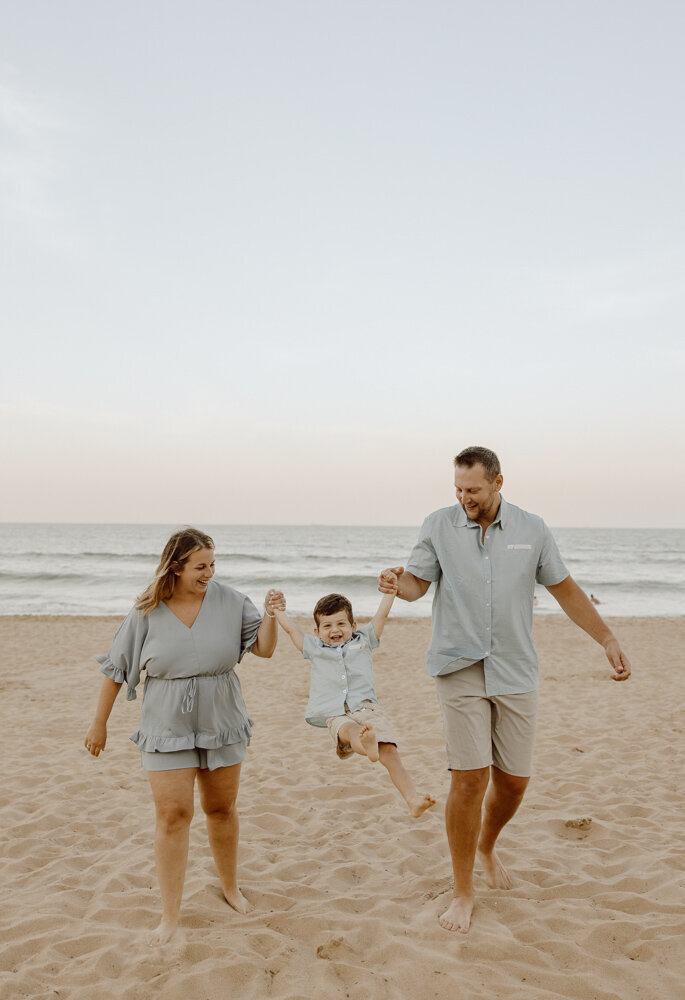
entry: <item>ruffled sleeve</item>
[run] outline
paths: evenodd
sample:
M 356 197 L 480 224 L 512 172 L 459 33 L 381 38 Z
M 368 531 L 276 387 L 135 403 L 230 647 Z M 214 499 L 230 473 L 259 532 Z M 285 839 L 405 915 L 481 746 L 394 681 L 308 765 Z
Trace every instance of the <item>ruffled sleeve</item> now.
M 245 596 L 242 611 L 241 644 L 238 662 L 240 662 L 245 654 L 252 649 L 257 639 L 257 634 L 262 621 L 262 618 L 251 600 Z
M 149 630 L 149 622 L 137 609 L 133 609 L 127 616 L 117 632 L 108 654 L 96 656 L 96 660 L 101 664 L 100 671 L 118 683 L 127 683 L 127 700 L 135 700 L 137 696 L 135 690 L 140 680 L 140 672 L 145 663 L 141 663 L 143 646 Z

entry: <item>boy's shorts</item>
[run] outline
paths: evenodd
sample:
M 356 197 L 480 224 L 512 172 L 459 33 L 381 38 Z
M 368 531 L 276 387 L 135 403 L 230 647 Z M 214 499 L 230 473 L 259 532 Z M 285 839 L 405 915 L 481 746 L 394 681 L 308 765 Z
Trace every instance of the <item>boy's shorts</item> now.
M 388 743 L 397 745 L 389 723 L 379 704 L 367 701 L 359 709 L 351 713 L 345 704 L 345 715 L 332 717 L 327 720 L 327 726 L 335 745 L 337 754 L 340 759 L 346 759 L 353 755 L 354 751 L 349 744 L 341 745 L 338 738 L 338 734 L 341 726 L 350 721 L 354 722 L 361 726 L 369 724 L 373 726 L 378 743 Z
M 537 703 L 537 690 L 524 693 L 486 696 L 483 662 L 479 661 L 470 666 L 445 675 L 435 677 L 437 695 L 442 714 L 447 747 L 448 769 L 453 770 L 471 770 L 483 768 L 493 764 L 499 769 L 514 776 L 530 777 L 536 729 Z

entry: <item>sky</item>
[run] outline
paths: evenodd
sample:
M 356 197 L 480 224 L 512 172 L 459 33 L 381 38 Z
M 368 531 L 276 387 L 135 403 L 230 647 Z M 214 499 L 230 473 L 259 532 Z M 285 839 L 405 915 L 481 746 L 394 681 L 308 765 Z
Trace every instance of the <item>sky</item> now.
M 452 457 L 466 445 L 485 445 L 500 454 L 506 499 L 542 515 L 552 526 L 685 527 L 684 409 L 685 347 L 685 154 L 682 2 L 617 0 L 415 0 L 242 0 L 116 0 L 24 0 L 0 6 L 0 419 L 0 521 L 325 524 L 418 524 L 429 511 L 454 502 Z

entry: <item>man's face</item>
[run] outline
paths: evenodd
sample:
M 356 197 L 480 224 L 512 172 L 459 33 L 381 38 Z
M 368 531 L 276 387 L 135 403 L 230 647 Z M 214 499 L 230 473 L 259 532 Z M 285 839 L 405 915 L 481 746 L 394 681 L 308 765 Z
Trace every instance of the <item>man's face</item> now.
M 341 610 L 332 614 L 320 616 L 318 625 L 315 630 L 316 633 L 323 642 L 328 645 L 340 645 L 346 642 L 351 638 L 356 627 L 356 622 L 350 623 L 345 611 Z
M 478 521 L 482 519 L 487 519 L 497 504 L 499 491 L 503 482 L 503 478 L 500 474 L 491 482 L 486 475 L 484 467 L 480 462 L 471 467 L 457 465 L 455 469 L 455 485 L 457 498 L 470 520 Z

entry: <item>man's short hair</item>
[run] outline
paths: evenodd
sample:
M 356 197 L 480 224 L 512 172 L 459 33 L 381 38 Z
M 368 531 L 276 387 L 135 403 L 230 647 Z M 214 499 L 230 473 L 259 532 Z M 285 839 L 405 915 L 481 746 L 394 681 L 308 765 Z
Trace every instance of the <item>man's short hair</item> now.
M 487 479 L 491 482 L 499 475 L 501 475 L 501 468 L 499 460 L 496 454 L 492 451 L 486 448 L 479 446 L 473 446 L 462 450 L 454 459 L 454 466 L 464 466 L 471 468 L 476 464 L 481 463 L 484 469 Z
M 345 611 L 351 626 L 354 622 L 354 620 L 351 602 L 343 595 L 334 593 L 325 596 L 320 599 L 315 606 L 313 614 L 317 628 L 322 616 L 335 614 L 340 611 Z

